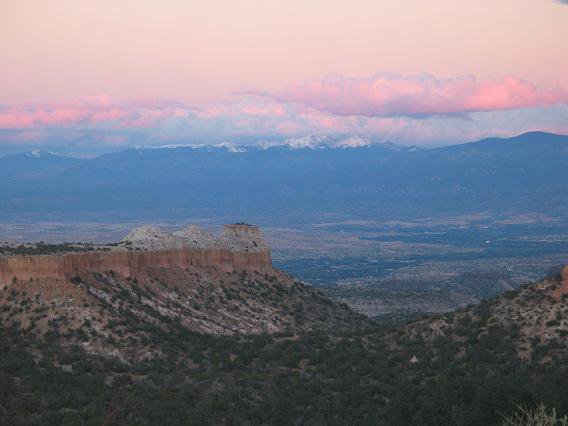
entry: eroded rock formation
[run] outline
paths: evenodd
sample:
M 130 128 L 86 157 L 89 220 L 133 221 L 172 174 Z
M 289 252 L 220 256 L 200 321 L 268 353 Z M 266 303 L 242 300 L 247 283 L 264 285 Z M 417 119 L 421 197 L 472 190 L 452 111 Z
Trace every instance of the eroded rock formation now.
M 135 278 L 144 272 L 147 267 L 181 268 L 195 267 L 202 268 L 215 268 L 223 272 L 235 272 L 242 271 L 263 273 L 273 273 L 270 251 L 266 245 L 258 228 L 247 225 L 234 225 L 236 229 L 229 226 L 221 237 L 206 237 L 207 233 L 201 233 L 199 241 L 194 243 L 192 239 L 147 227 L 140 228 L 130 233 L 120 246 L 111 248 L 107 251 L 98 250 L 81 253 L 27 256 L 12 256 L 0 258 L 0 287 L 4 287 L 15 279 L 19 281 L 43 278 L 69 278 L 84 272 L 102 272 L 113 271 L 123 276 Z M 194 226 L 190 235 L 197 235 Z M 204 244 L 208 238 L 210 243 Z
M 561 283 L 559 287 L 555 292 L 554 294 L 557 300 L 561 299 L 565 294 L 568 294 L 568 265 L 565 265 L 563 269 L 561 274 L 562 280 L 561 278 Z

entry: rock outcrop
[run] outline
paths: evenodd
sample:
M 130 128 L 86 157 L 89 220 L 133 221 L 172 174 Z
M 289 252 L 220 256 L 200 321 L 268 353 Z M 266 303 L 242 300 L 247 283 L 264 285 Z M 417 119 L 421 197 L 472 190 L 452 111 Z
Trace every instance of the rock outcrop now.
M 232 250 L 245 251 L 264 251 L 269 249 L 265 242 L 262 234 L 258 227 L 245 224 L 231 224 L 224 226 L 224 231 L 221 237 L 221 244 L 226 247 Z
M 133 230 L 122 240 L 120 244 L 132 248 L 146 250 L 160 250 L 184 247 L 188 247 L 202 250 L 214 248 L 220 248 L 234 251 L 259 252 L 269 250 L 265 242 L 262 233 L 258 227 L 246 224 L 230 224 L 224 226 L 224 230 L 222 234 L 216 235 L 204 231 L 195 225 L 192 225 L 180 231 L 173 233 L 166 232 L 155 227 L 147 226 L 140 227 Z
M 568 265 L 567 265 L 562 269 L 561 276 L 561 282 L 559 288 L 555 291 L 554 295 L 557 300 L 561 299 L 565 294 L 568 294 Z
M 285 273 L 272 268 L 270 253 L 258 228 L 240 224 L 227 226 L 221 235 L 211 235 L 193 226 L 172 234 L 153 227 L 144 227 L 133 230 L 121 243 L 102 245 L 91 244 L 18 246 L 0 252 L 0 276 L 0 323 L 43 336 L 49 332 L 61 338 L 65 345 L 79 345 L 89 354 L 116 357 L 124 362 L 162 356 L 162 340 L 149 342 L 149 333 L 178 336 L 181 331 L 217 335 L 295 332 L 317 328 L 346 330 L 367 321 L 346 307 L 332 303 L 316 290 L 297 281 Z
M 247 225 L 228 225 L 221 237 L 216 237 L 192 227 L 174 235 L 151 227 L 136 228 L 117 246 L 108 246 L 108 251 L 100 250 L 68 254 L 25 256 L 12 256 L 0 258 L 0 288 L 5 286 L 15 279 L 19 281 L 44 278 L 69 278 L 85 272 L 91 273 L 113 271 L 125 277 L 137 278 L 148 267 L 181 268 L 195 267 L 200 268 L 215 268 L 222 272 L 234 272 L 243 271 L 269 274 L 273 272 L 270 251 L 264 241 L 258 228 Z
M 192 247 L 200 249 L 206 249 L 213 248 L 221 246 L 217 237 L 209 233 L 204 231 L 194 224 L 180 231 L 174 233 L 175 237 L 182 238 L 185 242 L 185 244 L 190 244 Z
M 184 241 L 172 234 L 151 226 L 143 226 L 133 229 L 121 242 L 122 244 L 130 246 L 130 248 L 134 248 L 146 250 L 163 250 L 179 248 L 184 246 Z

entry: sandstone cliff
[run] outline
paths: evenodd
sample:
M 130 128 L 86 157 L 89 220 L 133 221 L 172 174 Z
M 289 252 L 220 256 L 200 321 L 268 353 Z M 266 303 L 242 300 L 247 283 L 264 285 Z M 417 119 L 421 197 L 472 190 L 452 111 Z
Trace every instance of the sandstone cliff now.
M 560 299 L 566 294 L 568 294 L 568 265 L 567 265 L 562 269 L 561 276 L 561 282 L 557 290 L 555 291 L 554 296 L 555 294 L 556 299 Z
M 120 358 L 128 362 L 137 359 L 161 356 L 161 346 L 147 340 L 153 331 L 158 336 L 180 335 L 188 331 L 214 335 L 292 332 L 317 328 L 334 329 L 351 329 L 366 320 L 344 306 L 336 305 L 315 290 L 272 268 L 270 252 L 257 228 L 240 224 L 228 226 L 218 237 L 192 227 L 173 235 L 155 228 L 145 227 L 133 231 L 120 243 L 103 246 L 92 245 L 16 247 L 11 254 L 0 257 L 0 322 L 39 335 L 61 336 L 66 345 L 79 345 L 89 353 Z M 64 250 L 83 250 L 77 253 Z
M 10 283 L 14 278 L 20 281 L 43 278 L 69 278 L 85 272 L 98 273 L 113 271 L 125 277 L 136 278 L 143 273 L 147 267 L 182 268 L 194 267 L 201 268 L 215 268 L 222 272 L 234 272 L 243 271 L 269 274 L 273 271 L 271 261 L 270 251 L 264 242 L 258 228 L 250 226 L 234 225 L 225 228 L 225 232 L 220 238 L 210 237 L 211 244 L 204 244 L 207 235 L 203 232 L 197 245 L 192 239 L 147 227 L 140 228 L 130 233 L 118 247 L 108 247 L 108 251 L 99 250 L 80 253 L 27 256 L 12 256 L 0 258 L 0 288 Z M 196 235 L 195 227 L 190 235 Z

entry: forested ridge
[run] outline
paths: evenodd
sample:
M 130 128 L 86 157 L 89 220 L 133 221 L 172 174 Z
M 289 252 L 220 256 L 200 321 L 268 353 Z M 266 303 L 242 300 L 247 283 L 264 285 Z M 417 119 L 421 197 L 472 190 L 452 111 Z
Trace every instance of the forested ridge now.
M 5 424 L 107 424 L 268 424 L 325 425 L 329 424 L 442 425 L 498 425 L 520 405 L 554 407 L 559 415 L 568 414 L 568 395 L 566 297 L 555 299 L 554 292 L 560 284 L 560 277 L 540 282 L 490 301 L 449 314 L 394 328 L 376 326 L 340 332 L 321 330 L 250 336 L 213 336 L 193 333 L 173 320 L 166 329 L 144 326 L 146 343 L 160 348 L 162 355 L 136 361 L 128 361 L 89 354 L 81 343 L 67 346 L 69 339 L 54 328 L 41 335 L 4 318 L 0 330 L 0 421 Z M 87 342 L 91 331 L 87 323 L 75 330 L 64 332 Z M 27 308 L 15 296 L 11 304 L 2 305 L 3 312 Z M 120 326 L 136 331 L 138 326 L 133 320 Z

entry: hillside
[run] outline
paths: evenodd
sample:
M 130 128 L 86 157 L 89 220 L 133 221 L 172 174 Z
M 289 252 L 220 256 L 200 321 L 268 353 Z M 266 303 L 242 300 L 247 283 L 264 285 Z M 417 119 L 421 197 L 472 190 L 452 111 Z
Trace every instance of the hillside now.
M 172 322 L 191 332 L 217 335 L 297 332 L 319 328 L 349 329 L 366 322 L 363 318 L 346 308 L 332 303 L 315 290 L 272 268 L 269 249 L 257 227 L 242 225 L 226 225 L 224 233 L 218 236 L 206 233 L 193 226 L 173 234 L 154 228 L 144 227 L 131 231 L 120 243 L 111 245 L 37 246 L 4 248 L 4 257 L 0 256 L 0 280 L 2 311 L 0 317 L 5 325 L 18 327 L 40 337 L 55 336 L 65 339 L 66 344 L 78 344 L 90 353 L 128 360 L 161 355 L 160 348 L 148 340 L 150 331 L 168 333 Z M 44 250 L 39 254 L 13 254 L 18 252 L 33 253 L 35 248 Z
M 147 267 L 144 280 L 124 278 L 111 271 L 106 274 L 84 273 L 72 277 L 70 281 L 45 278 L 22 282 L 16 281 L 4 288 L 0 296 L 2 323 L 8 327 L 17 326 L 28 333 L 42 338 L 46 336 L 64 340 L 67 345 L 77 344 L 93 355 L 114 356 L 124 361 L 162 355 L 162 348 L 149 336 L 153 333 L 171 333 L 172 323 L 188 331 L 216 335 L 298 332 L 319 328 L 350 329 L 356 324 L 365 323 L 364 319 L 345 307 L 334 304 L 314 290 L 277 271 L 272 275 L 262 275 L 258 273 L 225 273 L 210 269 L 192 268 L 157 268 Z
M 147 288 L 138 282 L 97 275 L 73 278 L 61 298 L 52 287 L 18 291 L 14 292 L 15 283 L 2 291 L 0 374 L 4 384 L 0 397 L 9 424 L 50 424 L 80 421 L 90 424 L 276 424 L 497 425 L 520 404 L 543 404 L 556 408 L 560 415 L 568 413 L 568 371 L 567 304 L 568 274 L 544 280 L 479 305 L 393 329 L 362 326 L 340 328 L 354 319 L 352 314 L 325 301 L 319 294 L 277 274 L 275 282 L 260 276 L 227 277 L 217 292 L 203 281 L 214 276 L 195 277 L 189 286 L 202 310 L 188 306 L 189 296 L 182 290 L 196 271 L 190 269 L 185 276 L 166 271 L 148 271 L 155 283 Z M 249 332 L 278 330 L 244 328 L 217 334 L 210 328 L 228 320 L 230 313 L 240 317 L 241 323 L 256 327 L 262 317 L 257 310 L 270 311 L 271 322 L 264 317 L 261 324 L 282 325 L 281 318 L 294 325 L 282 333 L 254 335 Z M 209 319 L 189 333 L 188 319 L 199 321 L 202 314 Z M 96 350 L 103 346 L 115 352 Z M 52 318 L 32 318 L 45 314 Z M 215 300 L 208 300 L 207 291 Z
M 568 267 L 564 267 L 563 278 L 544 280 L 516 291 L 510 291 L 499 297 L 436 319 L 430 319 L 412 324 L 406 328 L 405 333 L 411 341 L 431 344 L 435 342 L 446 341 L 456 347 L 456 355 L 462 356 L 473 345 L 493 342 L 500 349 L 512 352 L 521 360 L 543 363 L 560 362 L 566 355 L 568 340 L 568 279 Z

